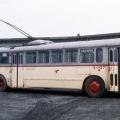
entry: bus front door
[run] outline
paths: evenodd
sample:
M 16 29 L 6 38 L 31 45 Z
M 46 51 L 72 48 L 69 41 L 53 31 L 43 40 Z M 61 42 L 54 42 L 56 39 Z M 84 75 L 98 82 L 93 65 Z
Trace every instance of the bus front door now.
M 12 69 L 11 73 L 12 87 L 16 88 L 20 88 L 24 86 L 23 83 L 23 74 L 24 70 L 23 65 L 23 53 L 12 53 L 12 58 L 11 56 L 12 60 L 12 64 L 11 65 Z
M 114 91 L 118 92 L 118 49 L 116 48 L 110 48 L 109 51 L 109 77 L 110 91 Z

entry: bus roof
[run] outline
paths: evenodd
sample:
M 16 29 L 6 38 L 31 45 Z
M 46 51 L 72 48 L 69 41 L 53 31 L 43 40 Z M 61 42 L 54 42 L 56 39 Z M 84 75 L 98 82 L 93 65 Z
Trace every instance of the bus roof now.
M 62 49 L 66 48 L 67 49 L 74 48 L 78 48 L 93 47 L 107 47 L 116 46 L 120 46 L 120 38 L 115 38 L 117 39 L 98 40 L 84 41 L 68 42 L 55 43 L 47 44 L 38 45 L 28 46 L 24 46 L 16 47 L 12 49 L 8 48 L 0 48 L 0 52 L 4 52 L 15 51 L 23 51 L 38 50 L 57 49 Z

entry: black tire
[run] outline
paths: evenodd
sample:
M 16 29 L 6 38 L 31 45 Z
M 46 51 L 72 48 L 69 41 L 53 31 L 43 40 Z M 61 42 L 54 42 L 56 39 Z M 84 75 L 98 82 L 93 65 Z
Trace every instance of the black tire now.
M 85 86 L 85 91 L 88 96 L 93 97 L 99 97 L 103 96 L 103 95 L 105 91 L 105 83 L 104 82 L 100 77 L 96 76 L 92 76 L 90 77 L 86 80 L 85 84 L 84 88 Z
M 2 92 L 6 91 L 7 87 L 7 83 L 5 78 L 2 76 L 0 76 L 0 92 Z

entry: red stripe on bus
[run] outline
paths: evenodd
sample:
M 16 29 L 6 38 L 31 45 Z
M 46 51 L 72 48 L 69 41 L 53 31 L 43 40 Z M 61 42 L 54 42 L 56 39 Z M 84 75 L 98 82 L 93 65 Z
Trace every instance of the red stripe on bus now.
M 118 66 L 118 64 L 108 64 L 110 65 L 106 64 L 92 64 L 84 65 L 86 64 L 80 65 L 76 64 L 72 65 L 73 64 L 69 64 L 63 65 L 65 64 L 61 65 L 20 65 L 19 67 L 50 67 L 63 66 L 64 67 L 65 66 L 69 67 L 74 66 Z M 13 65 L 15 66 L 0 66 L 1 67 L 16 67 L 18 66 Z

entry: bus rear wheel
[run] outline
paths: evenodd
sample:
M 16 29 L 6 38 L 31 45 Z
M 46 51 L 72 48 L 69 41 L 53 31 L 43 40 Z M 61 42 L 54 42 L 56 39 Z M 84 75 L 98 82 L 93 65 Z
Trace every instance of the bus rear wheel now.
M 6 90 L 7 88 L 7 84 L 5 78 L 4 79 L 1 75 L 0 78 L 0 92 L 2 92 Z
M 95 76 L 91 76 L 93 77 L 88 78 L 85 83 L 85 92 L 86 92 L 88 96 L 93 97 L 99 97 L 103 96 L 103 95 L 105 91 L 105 85 L 103 81 L 100 77 Z

